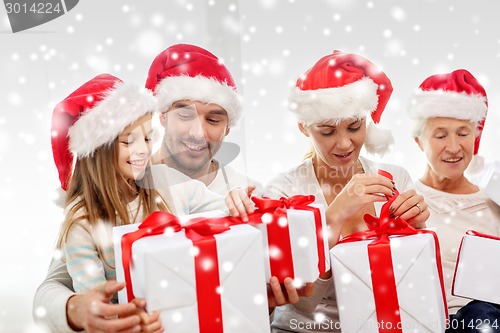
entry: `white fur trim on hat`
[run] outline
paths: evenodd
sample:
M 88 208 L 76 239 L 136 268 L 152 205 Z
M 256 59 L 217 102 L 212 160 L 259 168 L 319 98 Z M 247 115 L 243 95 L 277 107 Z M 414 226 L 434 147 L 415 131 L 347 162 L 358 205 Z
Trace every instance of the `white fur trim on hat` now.
M 371 154 L 376 154 L 383 155 L 389 151 L 394 144 L 394 138 L 391 131 L 387 129 L 382 129 L 377 125 L 370 121 L 367 128 L 366 136 L 364 146 L 367 152 Z
M 173 76 L 167 77 L 160 81 L 155 90 L 156 96 L 159 102 L 159 108 L 161 112 L 166 112 L 171 105 L 177 101 L 184 100 L 193 100 L 208 103 L 215 104 L 223 108 L 228 113 L 228 123 L 230 128 L 236 125 L 241 115 L 242 106 L 241 105 L 241 96 L 230 86 L 213 78 L 209 78 L 201 75 L 194 77 L 184 75 L 180 76 Z
M 302 90 L 295 86 L 289 97 L 289 108 L 296 116 L 299 122 L 306 124 L 311 124 L 329 120 L 356 119 L 362 119 L 373 112 L 377 107 L 378 103 L 377 85 L 371 78 L 365 77 L 362 79 L 341 87 L 311 90 Z
M 69 148 L 76 156 L 81 157 L 91 156 L 96 149 L 106 144 L 112 143 L 124 129 L 145 114 L 157 111 L 157 104 L 155 99 L 150 91 L 144 88 L 133 85 L 121 83 L 117 83 L 113 88 L 106 92 L 106 96 L 93 107 L 85 112 L 75 123 L 69 130 Z
M 424 91 L 418 88 L 411 102 L 409 113 L 411 117 L 418 118 L 446 117 L 472 121 L 477 123 L 486 117 L 487 107 L 485 97 L 479 94 L 470 95 L 465 93 L 460 93 L 440 90 Z

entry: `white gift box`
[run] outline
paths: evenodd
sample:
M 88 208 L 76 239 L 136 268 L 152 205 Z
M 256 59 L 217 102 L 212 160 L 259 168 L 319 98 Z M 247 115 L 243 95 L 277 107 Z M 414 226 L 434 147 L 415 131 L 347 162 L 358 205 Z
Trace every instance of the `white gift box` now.
M 436 256 L 435 239 L 431 234 L 420 234 L 408 236 L 390 236 L 390 246 L 401 321 L 400 325 L 404 332 L 444 332 L 446 324 L 446 303 L 444 297 Z M 368 251 L 368 245 L 374 240 L 363 240 L 352 242 L 341 243 L 330 249 L 332 270 L 336 293 L 342 332 L 379 333 L 376 311 Z
M 479 172 L 470 175 L 471 181 L 476 184 L 483 189 L 485 194 L 492 200 L 497 204 L 500 205 L 500 161 L 495 161 L 485 165 L 483 169 Z
M 327 230 L 326 226 L 324 206 L 317 204 L 309 204 L 308 206 L 319 209 L 322 228 L 320 235 L 318 233 L 314 212 L 308 210 L 292 209 L 287 209 L 287 220 L 282 223 L 288 223 L 289 233 L 283 237 L 288 237 L 291 248 L 293 267 L 293 273 L 295 281 L 299 284 L 309 282 L 314 282 L 323 272 L 319 272 L 319 264 L 320 256 L 318 246 L 318 237 L 322 237 L 323 241 L 323 245 L 321 249 L 323 255 L 325 271 L 330 270 L 330 265 Z M 278 248 L 269 244 L 267 225 L 272 220 L 271 213 L 267 213 L 262 216 L 263 223 L 259 224 L 251 224 L 262 232 L 266 259 L 265 263 L 266 275 L 266 282 L 272 277 L 270 256 L 278 256 L 282 255 Z
M 463 237 L 458 255 L 454 278 L 452 288 L 452 295 L 500 304 L 500 285 L 498 281 L 500 274 L 500 244 L 500 239 L 494 239 L 477 235 L 468 235 Z
M 134 295 L 146 299 L 148 312 L 159 310 L 163 326 L 170 332 L 181 333 L 191 333 L 200 332 L 198 315 L 197 286 L 194 257 L 198 251 L 191 240 L 186 238 L 185 230 L 177 232 L 145 237 L 134 242 L 132 246 L 133 265 L 131 265 L 131 277 Z M 256 333 L 269 332 L 269 320 L 261 234 L 249 225 L 237 225 L 222 233 L 214 235 L 216 241 L 220 287 L 218 289 L 221 296 L 222 317 L 224 332 L 235 332 Z M 112 228 L 115 250 L 117 281 L 125 281 L 122 264 L 121 238 L 124 234 L 137 231 L 138 224 Z M 219 212 L 212 212 L 179 218 L 182 222 L 194 217 L 220 217 L 224 215 Z M 127 303 L 127 292 L 122 290 L 118 294 L 120 303 Z
M 490 198 L 498 205 L 500 205 L 500 171 L 496 171 L 492 173 L 491 177 L 487 183 L 485 188 L 484 189 L 485 194 Z

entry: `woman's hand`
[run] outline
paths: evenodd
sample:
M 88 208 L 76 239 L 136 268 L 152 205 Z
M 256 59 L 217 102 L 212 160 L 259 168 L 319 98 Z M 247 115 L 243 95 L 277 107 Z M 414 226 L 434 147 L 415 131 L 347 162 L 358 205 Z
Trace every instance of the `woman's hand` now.
M 425 228 L 425 221 L 430 217 L 430 212 L 427 205 L 424 200 L 423 196 L 418 194 L 414 189 L 411 189 L 402 193 L 394 200 L 389 208 L 391 212 L 391 217 L 399 217 L 407 222 L 415 228 L 419 229 L 421 228 Z
M 340 237 L 341 231 L 343 224 L 363 208 L 366 204 L 372 204 L 376 202 L 383 202 L 387 201 L 386 196 L 393 196 L 396 188 L 393 181 L 381 175 L 375 174 L 355 174 L 351 179 L 337 195 L 326 210 L 326 220 L 329 230 L 329 244 L 330 248 L 334 246 Z
M 344 222 L 354 215 L 366 205 L 374 203 L 387 201 L 386 196 L 394 196 L 395 184 L 386 177 L 376 174 L 355 174 L 351 179 L 344 187 L 332 202 L 328 208 L 329 209 L 334 210 L 338 221 Z
M 250 186 L 246 188 L 239 187 L 232 189 L 226 196 L 225 201 L 231 215 L 236 217 L 240 216 L 243 221 L 246 222 L 248 221 L 248 214 L 254 212 L 254 205 L 250 198 L 252 193 L 256 188 L 255 186 Z

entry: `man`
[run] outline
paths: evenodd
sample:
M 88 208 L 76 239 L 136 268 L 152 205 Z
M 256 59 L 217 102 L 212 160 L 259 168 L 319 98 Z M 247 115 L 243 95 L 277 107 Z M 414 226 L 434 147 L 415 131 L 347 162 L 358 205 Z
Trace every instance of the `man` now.
M 238 155 L 239 149 L 235 144 L 222 142 L 241 116 L 241 96 L 237 93 L 235 83 L 230 72 L 215 55 L 198 46 L 186 44 L 177 44 L 166 49 L 156 57 L 150 67 L 146 87 L 154 92 L 158 99 L 161 113 L 160 122 L 165 129 L 161 147 L 153 157 L 153 163 L 163 163 L 182 172 L 191 178 L 201 181 L 213 192 L 224 195 L 235 187 L 260 186 L 256 182 L 251 180 L 243 174 L 226 164 Z

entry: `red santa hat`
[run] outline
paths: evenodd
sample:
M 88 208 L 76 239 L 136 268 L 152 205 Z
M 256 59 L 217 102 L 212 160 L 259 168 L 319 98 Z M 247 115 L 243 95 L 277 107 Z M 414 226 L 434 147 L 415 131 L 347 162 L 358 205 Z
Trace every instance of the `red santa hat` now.
M 145 87 L 154 91 L 159 103 L 160 112 L 166 112 L 174 102 L 187 99 L 219 105 L 227 112 L 230 127 L 236 124 L 241 115 L 241 98 L 237 91 L 236 85 L 230 72 L 218 58 L 208 51 L 198 46 L 186 44 L 177 44 L 166 49 L 156 57 L 150 67 Z
M 481 136 L 488 108 L 487 96 L 484 88 L 472 74 L 464 69 L 459 69 L 450 73 L 433 75 L 424 80 L 415 93 L 409 111 L 410 115 L 414 118 L 422 118 L 445 117 L 471 121 L 477 124 L 478 132 L 474 147 L 474 156 L 478 152 Z
M 331 54 L 323 57 L 311 68 L 298 78 L 296 84 L 289 97 L 289 108 L 296 116 L 299 122 L 306 124 L 311 124 L 326 121 L 340 121 L 348 119 L 363 119 L 370 114 L 374 124 L 378 123 L 393 91 L 391 82 L 384 72 L 375 65 L 363 57 L 355 54 L 349 54 L 336 50 Z M 389 131 L 382 130 L 370 123 L 365 142 L 365 147 L 368 152 L 383 154 L 394 141 Z
M 155 111 L 157 106 L 156 101 L 149 90 L 124 83 L 120 79 L 109 74 L 101 74 L 86 82 L 57 105 L 53 111 L 51 135 L 53 157 L 58 171 L 62 189 L 66 190 L 72 172 L 74 156 L 79 157 L 92 156 L 96 149 L 107 144 L 111 144 L 125 128 L 145 114 Z

